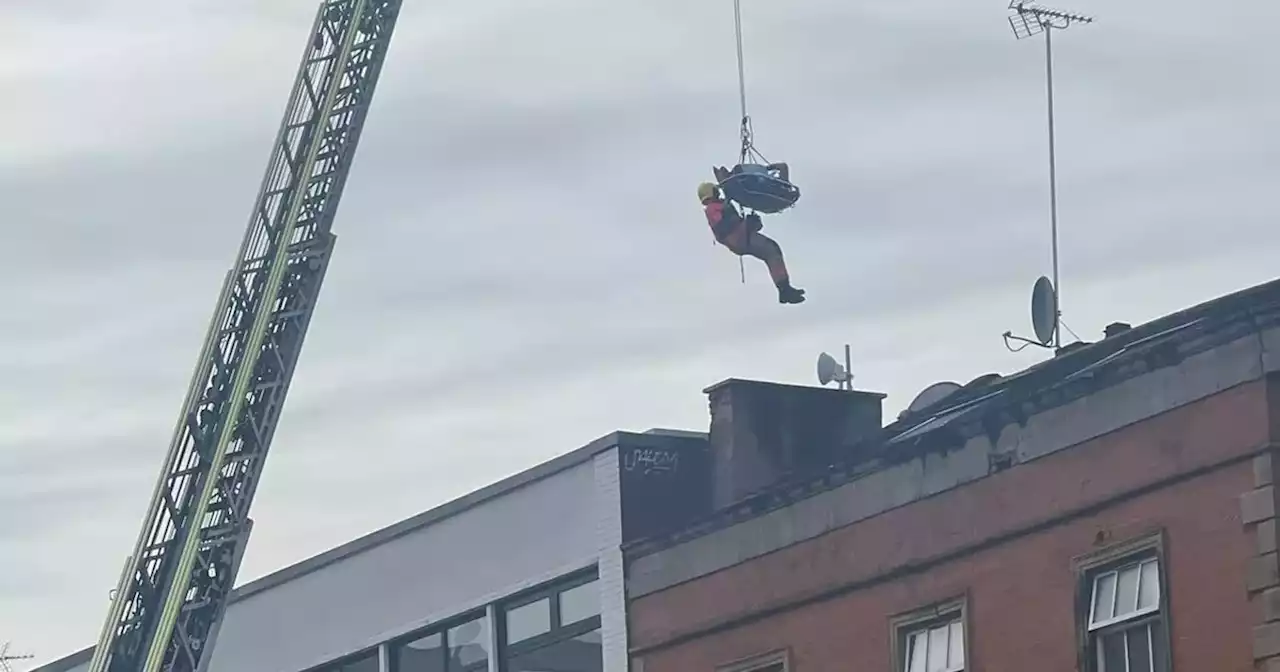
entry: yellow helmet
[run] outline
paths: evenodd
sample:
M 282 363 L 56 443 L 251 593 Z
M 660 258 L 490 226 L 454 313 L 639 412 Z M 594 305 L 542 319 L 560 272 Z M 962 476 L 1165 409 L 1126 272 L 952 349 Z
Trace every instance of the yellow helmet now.
M 706 200 L 715 196 L 718 189 L 717 185 L 709 182 L 703 182 L 698 187 L 698 197 L 700 202 L 705 202 Z

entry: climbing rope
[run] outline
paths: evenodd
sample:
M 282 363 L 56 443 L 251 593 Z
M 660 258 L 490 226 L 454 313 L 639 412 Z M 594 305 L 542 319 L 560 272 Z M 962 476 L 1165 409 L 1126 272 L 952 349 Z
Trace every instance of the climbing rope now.
M 740 128 L 741 148 L 739 159 L 739 165 L 745 164 L 748 157 L 753 148 L 753 133 L 747 106 L 745 71 L 742 22 L 741 15 L 741 0 L 734 0 L 734 15 L 737 67 L 738 71 L 741 124 Z M 743 256 L 738 254 L 740 266 L 740 282 L 745 285 L 745 269 Z M 744 234 L 749 237 L 751 233 Z M 746 226 L 745 220 L 742 225 Z M 744 219 L 746 214 L 744 209 Z
M 740 132 L 741 140 L 741 148 L 739 160 L 739 164 L 744 164 L 754 154 L 758 155 L 754 148 L 752 126 L 747 106 L 742 20 L 741 11 L 741 0 L 734 0 L 734 15 L 737 65 L 738 71 L 741 124 Z
M 769 164 L 768 160 L 754 146 L 752 122 L 748 111 L 745 72 L 745 66 L 741 9 L 741 0 L 734 0 L 734 16 L 740 104 L 741 120 L 740 132 L 741 146 L 739 158 L 739 164 L 745 164 L 750 159 L 756 159 L 758 163 Z

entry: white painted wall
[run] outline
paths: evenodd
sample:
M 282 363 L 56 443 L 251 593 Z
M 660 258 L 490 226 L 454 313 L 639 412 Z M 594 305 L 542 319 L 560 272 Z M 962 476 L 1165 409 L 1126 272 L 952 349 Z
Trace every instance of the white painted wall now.
M 601 572 L 602 624 L 607 672 L 626 671 L 625 603 L 622 574 L 620 501 L 616 449 L 610 449 L 565 470 L 479 504 L 461 513 L 230 604 L 219 635 L 209 672 L 287 672 L 303 670 L 371 646 L 426 625 L 478 607 L 572 571 L 599 563 Z M 84 672 L 86 663 L 67 672 Z
M 604 672 L 626 672 L 629 662 L 626 608 L 626 589 L 622 545 L 622 509 L 619 453 L 615 448 L 595 456 L 597 495 L 597 536 L 599 547 L 598 573 L 602 607 L 601 621 Z

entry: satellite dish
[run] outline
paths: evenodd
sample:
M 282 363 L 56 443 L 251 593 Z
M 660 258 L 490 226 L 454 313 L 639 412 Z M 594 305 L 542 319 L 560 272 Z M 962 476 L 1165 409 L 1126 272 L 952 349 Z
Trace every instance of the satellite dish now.
M 824 352 L 819 355 L 816 368 L 818 379 L 821 385 L 826 385 L 833 381 L 843 383 L 848 381 L 850 377 L 844 367 L 840 365 L 834 357 Z
M 1031 306 L 1031 316 L 1034 333 L 1040 344 L 1046 346 L 1051 345 L 1054 341 L 1058 327 L 1058 309 L 1056 292 L 1051 281 L 1046 276 L 1041 276 L 1036 282 L 1033 288 Z
M 974 389 L 972 388 L 984 387 L 1002 378 L 1001 374 L 995 373 L 982 374 L 963 386 L 966 388 Z
M 910 404 L 906 410 L 907 414 L 919 411 L 932 405 L 944 399 L 962 387 L 958 383 L 947 381 L 943 381 L 934 384 L 927 387 L 918 394 Z

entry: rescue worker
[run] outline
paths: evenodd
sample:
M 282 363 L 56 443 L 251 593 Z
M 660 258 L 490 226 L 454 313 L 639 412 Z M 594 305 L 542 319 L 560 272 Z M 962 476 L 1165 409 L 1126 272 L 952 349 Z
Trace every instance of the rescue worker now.
M 698 197 L 703 206 L 708 223 L 717 241 L 739 256 L 751 256 L 764 261 L 778 290 L 779 303 L 797 304 L 805 301 L 804 290 L 792 287 L 781 248 L 774 240 L 760 233 L 762 226 L 759 216 L 753 213 L 744 218 L 733 203 L 726 201 L 721 195 L 718 186 L 710 182 L 699 184 Z

